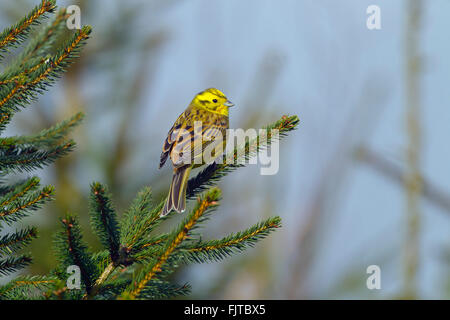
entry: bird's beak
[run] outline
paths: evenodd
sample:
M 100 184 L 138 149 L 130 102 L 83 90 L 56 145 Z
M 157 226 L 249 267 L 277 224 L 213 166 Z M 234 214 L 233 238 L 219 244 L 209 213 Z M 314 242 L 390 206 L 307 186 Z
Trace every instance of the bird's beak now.
M 231 101 L 228 100 L 223 104 L 228 107 L 233 107 L 234 105 Z

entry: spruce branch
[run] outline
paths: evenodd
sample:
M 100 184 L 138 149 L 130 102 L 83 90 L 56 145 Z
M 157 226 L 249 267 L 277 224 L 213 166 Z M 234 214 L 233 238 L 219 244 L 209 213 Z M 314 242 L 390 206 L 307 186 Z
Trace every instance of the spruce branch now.
M 63 230 L 58 233 L 55 238 L 55 249 L 60 266 L 59 265 L 60 273 L 64 273 L 67 267 L 71 265 L 76 265 L 80 268 L 81 278 L 87 293 L 89 293 L 94 284 L 98 272 L 91 255 L 87 250 L 87 246 L 82 239 L 81 229 L 77 220 L 74 216 L 67 214 L 65 218 L 61 220 Z
M 152 206 L 151 197 L 152 193 L 150 187 L 146 187 L 140 191 L 132 202 L 129 208 L 125 213 L 121 223 L 121 242 L 131 249 L 139 238 L 141 238 L 145 233 L 149 232 L 159 215 L 147 214 L 152 211 L 151 204 Z
M 0 182 L 0 196 L 3 197 L 3 196 L 17 188 L 25 184 L 30 180 L 28 179 L 23 179 L 14 183 L 8 184 L 3 184 L 3 186 Z M 4 201 L 2 200 L 0 200 L 0 201 Z M 1 183 L 1 178 L 0 181 Z M 4 198 L 0 198 L 2 199 Z
M 29 76 L 36 71 L 45 64 L 48 57 L 35 57 L 29 59 L 31 60 L 26 62 L 22 61 L 19 62 L 24 64 L 24 67 L 12 65 L 8 68 L 13 69 L 5 71 L 0 77 L 0 86 L 4 86 L 10 84 L 16 84 L 16 88 L 12 95 L 18 90 L 20 85 L 26 82 L 27 76 Z M 1 88 L 1 89 L 5 90 L 5 87 Z M 15 62 L 18 63 L 19 61 Z
M 7 89 L 8 90 L 6 95 L 0 100 L 0 110 L 3 109 L 2 115 L 6 116 L 8 110 L 4 110 L 7 109 L 2 106 L 5 106 L 10 101 L 14 98 L 21 88 L 25 88 L 24 84 L 25 84 L 25 77 L 21 77 L 19 78 L 8 85 L 3 90 Z M 17 100 L 11 102 L 14 102 L 19 103 L 20 101 L 19 100 L 21 99 L 16 99 Z
M 27 16 L 22 19 L 15 25 L 3 31 L 0 35 L 0 59 L 2 53 L 7 51 L 7 47 L 15 46 L 25 40 L 32 26 L 38 24 L 45 14 L 53 12 L 56 7 L 55 0 L 42 0 L 40 5 L 36 6 Z
M 0 220 L 10 224 L 17 221 L 21 218 L 27 216 L 30 211 L 37 210 L 45 201 L 49 201 L 53 195 L 54 190 L 54 186 L 46 186 L 41 190 L 35 191 L 15 200 L 9 204 L 0 209 Z
M 2 131 L 6 126 L 9 122 L 12 116 L 12 113 L 8 111 L 5 111 L 0 113 L 0 131 Z
M 55 125 L 50 128 L 43 130 L 37 134 L 29 136 L 16 136 L 10 137 L 0 138 L 0 149 L 8 149 L 12 147 L 25 147 L 32 146 L 36 148 L 43 147 L 47 148 L 49 147 L 53 147 L 68 135 L 72 129 L 80 124 L 84 117 L 84 113 L 80 112 L 70 118 L 63 121 Z
M 152 280 L 150 285 L 145 287 L 139 295 L 148 299 L 168 299 L 180 296 L 185 296 L 191 293 L 191 287 L 189 284 L 179 285 L 170 283 L 166 281 L 156 280 Z
M 128 265 L 137 260 L 133 255 L 135 252 L 139 251 L 138 246 L 143 242 L 145 242 L 146 236 L 156 223 L 156 221 L 159 217 L 159 209 L 157 209 L 163 205 L 159 205 L 156 209 L 151 210 L 151 189 L 147 187 L 140 191 L 123 217 L 120 222 L 120 239 L 118 256 L 114 262 L 113 258 L 105 268 L 102 268 L 102 273 L 96 281 L 94 286 L 90 294 L 85 296 L 84 298 L 91 298 L 101 290 L 103 284 L 116 269 L 120 264 L 124 265 Z M 99 258 L 105 261 L 105 257 L 104 253 L 100 253 Z
M 174 254 L 181 261 L 188 263 L 192 262 L 197 263 L 203 263 L 209 261 L 219 261 L 233 254 L 242 252 L 249 247 L 253 247 L 257 241 L 265 238 L 272 232 L 281 227 L 281 217 L 273 217 L 252 226 L 245 230 L 227 236 L 221 239 L 210 240 L 208 241 L 197 240 L 190 238 L 181 245 L 179 252 Z M 155 237 L 152 242 L 147 243 L 140 248 L 137 253 L 132 256 L 133 260 L 137 262 L 149 261 L 160 253 L 164 248 L 160 247 L 167 241 L 169 234 L 162 234 L 157 238 Z
M 140 246 L 135 248 L 134 251 L 129 254 L 131 261 L 139 263 L 147 263 L 156 257 L 159 256 L 164 249 L 167 242 L 171 234 L 165 233 L 160 235 L 148 238 L 148 236 L 146 239 Z
M 0 60 L 10 49 L 15 48 L 30 36 L 29 42 L 21 52 L 16 52 L 8 67 L 3 67 L 0 76 L 0 131 L 4 130 L 14 114 L 48 88 L 68 67 L 77 57 L 91 31 L 89 26 L 73 33 L 67 41 L 60 42 L 66 35 L 63 27 L 67 16 L 65 9 L 59 11 L 54 20 L 31 35 L 32 27 L 41 23 L 47 15 L 56 9 L 55 0 L 43 0 L 32 11 L 15 25 L 0 32 Z M 4 178 L 11 173 L 29 171 L 49 164 L 73 149 L 75 142 L 65 139 L 68 132 L 81 121 L 83 116 L 80 112 L 73 117 L 35 135 L 29 136 L 0 137 L 0 177 Z M 0 230 L 7 224 L 11 224 L 26 216 L 45 202 L 51 199 L 53 192 L 53 186 L 39 187 L 39 178 L 34 177 L 12 184 L 6 184 L 6 179 L 0 179 Z M 22 268 L 31 262 L 31 256 L 24 254 L 14 257 L 10 255 L 25 247 L 37 234 L 37 229 L 32 227 L 4 234 L 0 238 L 0 275 L 8 274 Z M 0 287 L 0 293 L 7 289 L 8 297 L 19 297 L 28 298 L 26 291 L 35 289 L 47 280 L 29 278 L 22 278 Z M 72 236 L 71 245 L 67 246 L 73 254 L 69 255 L 73 260 L 78 257 L 85 263 L 85 267 L 90 263 L 83 259 L 81 240 L 79 234 Z M 88 270 L 85 278 L 95 277 L 95 272 Z
M 117 266 L 113 263 L 110 263 L 103 271 L 99 278 L 97 279 L 95 283 L 95 287 L 97 288 L 105 282 L 108 278 L 115 270 Z
M 247 161 L 261 150 L 268 147 L 271 143 L 272 137 L 272 130 L 278 130 L 280 140 L 291 131 L 296 129 L 300 121 L 298 116 L 286 116 L 286 115 L 274 123 L 263 128 L 266 132 L 264 137 L 262 137 L 260 132 L 255 139 L 247 140 L 244 145 L 239 145 L 224 156 L 221 165 L 215 162 L 209 165 L 194 177 L 189 179 L 187 187 L 186 197 L 192 199 L 199 193 L 203 191 L 207 188 L 215 184 L 219 180 L 230 172 L 244 166 L 242 160 Z M 229 163 L 231 158 L 233 163 Z
M 42 292 L 51 288 L 59 281 L 55 276 L 21 276 L 11 281 L 4 286 L 0 287 L 0 300 L 6 300 L 31 299 L 44 298 Z
M 83 299 L 91 299 L 101 292 L 101 294 L 104 294 L 105 290 L 108 291 L 112 290 L 110 289 L 105 289 L 104 283 L 105 283 L 110 276 L 116 269 L 118 265 L 118 263 L 112 262 L 110 262 L 103 270 L 100 276 L 98 277 L 93 286 L 92 289 L 83 296 Z
M 14 272 L 27 266 L 32 262 L 32 260 L 30 256 L 26 254 L 24 254 L 14 257 L 9 257 L 5 259 L 1 259 L 0 262 L 0 275 L 7 275 Z
M 130 283 L 130 279 L 115 279 L 115 281 L 111 283 L 107 283 L 100 287 L 98 289 L 96 293 L 96 299 L 114 299 L 121 294 Z
M 33 72 L 28 75 L 21 78 L 13 84 L 8 84 L 4 86 L 7 90 L 5 96 L 0 101 L 0 129 L 3 129 L 5 125 L 9 120 L 12 113 L 16 112 L 20 106 L 24 107 L 28 103 L 35 98 L 37 93 L 41 93 L 49 87 L 68 67 L 78 56 L 81 49 L 91 32 L 91 27 L 85 26 L 79 30 L 66 42 L 59 48 L 57 54 L 45 60 L 43 64 Z
M 77 31 L 59 50 L 59 53 L 48 61 L 44 67 L 39 71 L 29 84 L 25 84 L 29 87 L 35 86 L 39 84 L 44 81 L 50 81 L 58 77 L 58 72 L 63 72 L 69 66 L 73 59 L 78 57 L 80 50 L 82 46 L 89 37 L 91 30 L 91 26 L 84 26 L 81 30 Z M 40 89 L 43 89 L 44 85 L 41 85 Z
M 0 172 L 4 175 L 13 172 L 19 172 L 30 171 L 36 169 L 40 169 L 50 164 L 59 158 L 67 154 L 75 148 L 75 141 L 70 140 L 70 141 L 57 145 L 46 150 L 39 150 L 34 147 L 29 147 L 19 148 L 15 147 L 5 150 L 0 149 L 0 157 L 3 159 L 0 163 Z
M 192 244 L 189 244 L 185 247 L 186 251 L 181 257 L 188 262 L 202 263 L 208 261 L 219 261 L 235 253 L 240 253 L 248 247 L 253 247 L 257 241 L 266 237 L 273 231 L 281 226 L 281 217 L 272 217 L 253 226 L 245 230 L 225 237 L 219 240 L 199 241 Z
M 155 242 L 155 239 L 149 237 L 152 230 L 166 220 L 170 218 L 173 212 L 164 217 L 160 217 L 160 212 L 165 202 L 165 198 L 155 206 L 151 208 L 151 192 L 149 188 L 146 188 L 140 192 L 127 212 L 124 219 L 123 227 L 124 231 L 122 234 L 122 242 L 130 256 L 138 252 L 149 244 Z
M 8 205 L 17 199 L 22 197 L 27 193 L 30 191 L 34 190 L 38 187 L 40 180 L 40 179 L 36 177 L 33 177 L 29 179 L 12 187 L 12 188 L 0 198 L 0 207 L 4 207 Z
M 15 66 L 19 66 L 23 69 L 27 64 L 29 60 L 38 57 L 43 57 L 47 58 L 52 52 L 52 48 L 55 44 L 58 38 L 65 29 L 66 20 L 69 16 L 66 12 L 65 8 L 60 9 L 51 23 L 41 30 L 37 36 L 33 38 L 16 60 L 11 65 L 10 69 L 13 70 Z
M 142 279 L 139 279 L 135 285 L 134 284 L 129 292 L 123 296 L 127 298 L 133 299 L 139 296 L 149 282 L 154 278 L 157 273 L 162 271 L 163 266 L 177 247 L 185 240 L 189 232 L 193 229 L 196 224 L 208 210 L 215 207 L 220 196 L 220 189 L 214 188 L 208 191 L 203 198 L 199 199 L 195 207 L 188 216 L 171 235 L 165 247 L 160 256 L 153 260 L 155 261 L 148 266 L 144 272 Z
M 111 200 L 111 195 L 106 191 L 106 187 L 97 182 L 92 184 L 91 189 L 91 198 L 90 202 L 91 214 L 91 224 L 93 229 L 99 238 L 103 246 L 109 250 L 111 259 L 114 263 L 118 264 L 120 243 L 120 233 L 116 213 Z
M 0 237 L 0 257 L 5 256 L 3 255 L 8 255 L 21 249 L 25 246 L 31 242 L 31 240 L 37 237 L 37 230 L 35 227 L 28 228 L 18 231 L 11 234 L 6 234 Z

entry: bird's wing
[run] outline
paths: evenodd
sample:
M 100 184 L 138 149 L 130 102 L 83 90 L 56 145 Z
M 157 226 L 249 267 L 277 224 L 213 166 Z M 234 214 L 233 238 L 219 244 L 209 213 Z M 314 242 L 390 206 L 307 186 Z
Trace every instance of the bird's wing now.
M 220 141 L 225 140 L 224 134 L 228 126 L 228 118 L 221 116 L 216 116 L 202 117 L 202 113 L 193 108 L 188 108 L 176 121 L 173 126 L 169 131 L 164 144 L 160 160 L 160 168 L 164 165 L 169 155 L 175 168 L 189 163 L 193 164 L 202 163 L 202 153 L 206 146 L 215 141 Z M 201 127 L 194 122 L 201 121 Z
M 162 148 L 163 149 L 160 157 L 160 161 L 159 168 L 161 168 L 165 163 L 175 143 L 179 138 L 180 133 L 187 127 L 189 129 L 187 122 L 191 118 L 190 114 L 190 110 L 189 108 L 179 116 L 168 133 Z
M 180 141 L 175 143 L 170 154 L 173 164 L 176 166 L 182 165 L 187 163 L 199 165 L 203 164 L 207 162 L 212 162 L 215 158 L 216 152 L 205 154 L 205 147 L 210 146 L 209 151 L 213 150 L 220 144 L 224 145 L 226 139 L 225 134 L 228 127 L 228 119 L 222 119 L 222 116 L 213 115 L 213 116 L 207 117 L 202 123 L 200 128 L 194 124 L 194 128 L 190 131 L 190 135 Z M 222 147 L 223 152 L 224 147 Z

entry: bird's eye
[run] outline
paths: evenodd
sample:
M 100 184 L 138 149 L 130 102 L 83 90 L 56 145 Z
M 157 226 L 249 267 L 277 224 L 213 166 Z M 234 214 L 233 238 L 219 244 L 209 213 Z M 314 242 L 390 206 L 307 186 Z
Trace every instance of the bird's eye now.
M 219 101 L 216 99 L 211 100 L 215 103 L 217 103 Z

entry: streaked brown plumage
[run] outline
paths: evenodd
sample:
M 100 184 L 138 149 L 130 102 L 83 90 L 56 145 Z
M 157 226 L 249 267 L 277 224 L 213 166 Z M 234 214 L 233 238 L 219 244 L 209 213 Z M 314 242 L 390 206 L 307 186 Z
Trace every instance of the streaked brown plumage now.
M 210 88 L 196 95 L 188 107 L 177 119 L 172 127 L 169 131 L 163 146 L 163 150 L 161 154 L 159 167 L 163 167 L 169 156 L 174 167 L 174 171 L 168 197 L 160 216 L 165 216 L 173 209 L 179 212 L 184 212 L 186 205 L 186 191 L 187 183 L 191 169 L 202 165 L 206 162 L 203 156 L 206 147 L 210 148 L 214 148 L 218 143 L 222 143 L 223 150 L 226 143 L 226 131 L 229 127 L 228 108 L 234 105 L 225 97 L 222 92 L 214 88 Z

